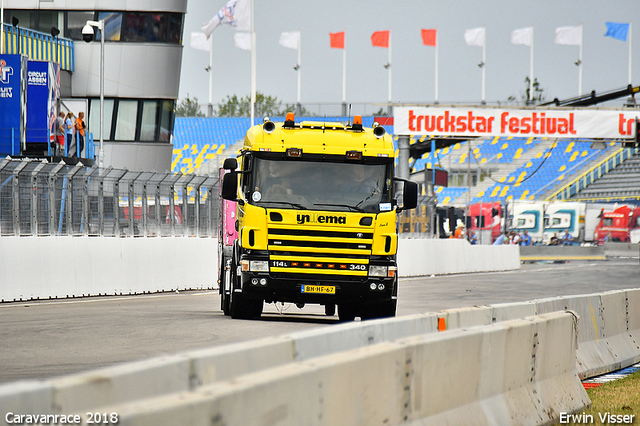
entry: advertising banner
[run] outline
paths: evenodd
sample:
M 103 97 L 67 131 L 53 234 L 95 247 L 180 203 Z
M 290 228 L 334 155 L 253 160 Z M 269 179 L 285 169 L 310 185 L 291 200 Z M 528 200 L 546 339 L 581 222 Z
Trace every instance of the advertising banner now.
M 633 139 L 634 124 L 636 117 L 640 117 L 640 111 L 626 110 L 612 110 L 578 109 L 573 110 L 489 108 L 459 107 L 394 107 L 394 134 L 399 135 L 423 135 L 427 134 L 449 136 L 490 137 L 494 136 L 531 137 L 609 139 Z
M 49 125 L 50 83 L 49 62 L 37 61 L 28 61 L 27 86 L 27 120 L 26 139 L 27 143 L 47 143 L 49 139 Z
M 25 141 L 25 134 L 24 136 L 26 116 L 26 57 L 19 55 L 9 55 L 5 54 L 0 56 L 0 156 L 13 155 L 19 155 L 21 152 L 21 141 Z

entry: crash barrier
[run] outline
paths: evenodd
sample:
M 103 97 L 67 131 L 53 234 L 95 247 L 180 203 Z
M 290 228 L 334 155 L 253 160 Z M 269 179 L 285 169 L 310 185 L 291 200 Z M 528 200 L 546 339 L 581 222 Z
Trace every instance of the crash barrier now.
M 189 391 L 240 376 L 296 362 L 300 362 L 417 335 L 434 334 L 439 330 L 451 330 L 499 323 L 542 313 L 570 309 L 578 315 L 577 351 L 572 361 L 581 379 L 625 367 L 640 360 L 640 288 L 595 294 L 552 298 L 523 302 L 454 309 L 439 312 L 363 322 L 356 322 L 306 331 L 289 335 L 189 352 L 184 354 L 126 364 L 41 382 L 29 381 L 0 386 L 0 413 L 10 410 L 27 412 L 35 410 L 42 413 L 86 410 L 98 405 L 113 406 L 129 401 Z M 434 355 L 429 361 L 439 366 L 440 359 Z M 466 373 L 480 374 L 465 366 L 461 369 Z M 456 383 L 446 379 L 446 384 L 455 389 Z M 521 348 L 528 348 L 523 342 L 516 342 Z M 543 335 L 539 341 L 546 344 L 547 340 Z M 491 375 L 494 379 L 498 373 L 491 371 Z M 379 366 L 370 371 L 381 371 Z M 493 424 L 510 424 L 497 421 Z
M 520 261 L 533 261 L 588 260 L 606 260 L 605 248 L 601 246 L 541 246 L 520 246 Z
M 0 302 L 103 295 L 139 294 L 144 293 L 180 290 L 217 288 L 217 238 L 174 237 L 154 238 L 52 237 L 2 237 L 0 248 L 0 274 L 4 280 L 0 290 Z M 472 246 L 464 240 L 433 240 L 421 239 L 411 240 L 399 239 L 399 252 L 400 276 L 411 276 L 518 269 L 520 265 L 516 247 Z M 431 259 L 422 263 L 421 259 Z
M 194 238 L 123 238 L 89 237 L 3 237 L 0 241 L 0 273 L 2 284 L 0 288 L 0 301 L 9 301 L 106 295 L 140 294 L 152 292 L 197 289 L 209 289 L 217 286 L 217 244 L 210 239 Z
M 490 246 L 478 245 L 472 245 L 464 239 L 400 239 L 398 246 L 398 269 L 401 277 L 496 271 L 515 270 L 520 268 L 519 246 L 515 245 Z
M 604 244 L 605 255 L 608 257 L 638 258 L 640 257 L 640 243 L 624 243 L 614 242 L 608 243 L 608 242 Z
M 564 312 L 553 313 L 439 333 L 434 332 L 437 314 L 349 324 L 286 336 L 245 343 L 119 366 L 42 382 L 22 382 L 0 386 L 0 413 L 80 414 L 85 421 L 88 412 L 117 413 L 119 425 L 164 425 L 183 424 L 200 425 L 317 424 L 346 425 L 395 424 L 417 422 L 421 424 L 464 424 L 472 418 L 477 425 L 512 424 L 547 424 L 558 420 L 560 413 L 579 411 L 590 402 L 575 372 L 576 331 L 575 315 Z M 418 324 L 430 330 L 420 334 Z

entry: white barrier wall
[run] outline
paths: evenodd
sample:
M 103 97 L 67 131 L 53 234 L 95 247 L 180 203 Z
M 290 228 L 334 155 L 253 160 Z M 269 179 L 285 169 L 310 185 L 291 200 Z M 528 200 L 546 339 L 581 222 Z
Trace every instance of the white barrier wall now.
M 217 240 L 208 238 L 118 238 L 96 237 L 1 237 L 0 242 L 0 301 L 6 301 L 74 297 L 95 295 L 134 294 L 174 290 L 217 288 Z
M 120 425 L 208 425 L 215 424 L 238 425 L 350 425 L 393 424 L 417 422 L 422 425 L 468 424 L 471 418 L 476 425 L 515 424 L 546 424 L 557 419 L 561 412 L 575 412 L 590 403 L 575 373 L 576 328 L 573 314 L 557 312 L 539 316 L 441 333 L 434 332 L 435 314 L 326 327 L 324 336 L 316 331 L 244 343 L 118 366 L 44 382 L 22 382 L 0 386 L 0 412 L 80 414 L 86 422 L 86 411 L 118 412 Z M 298 355 L 305 345 L 308 357 Z
M 147 238 L 75 237 L 1 237 L 0 242 L 0 301 L 6 301 L 122 294 L 136 294 L 162 291 L 217 288 L 217 239 L 177 237 Z M 519 246 L 473 246 L 463 240 L 400 239 L 398 256 L 399 272 L 401 277 L 519 269 Z
M 520 268 L 520 261 L 519 246 L 515 245 L 489 246 L 469 244 L 466 240 L 458 239 L 400 239 L 398 247 L 398 265 L 399 273 L 401 277 L 479 272 L 514 270 Z

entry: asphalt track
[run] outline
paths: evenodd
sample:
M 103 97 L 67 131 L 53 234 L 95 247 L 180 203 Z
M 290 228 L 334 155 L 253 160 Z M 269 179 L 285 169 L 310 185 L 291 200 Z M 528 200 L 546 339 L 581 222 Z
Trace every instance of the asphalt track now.
M 154 356 L 283 334 L 309 328 L 330 326 L 337 323 L 337 316 L 326 317 L 321 306 L 311 305 L 301 309 L 289 304 L 282 306 L 266 305 L 262 319 L 249 321 L 233 320 L 220 312 L 218 291 L 170 293 L 121 297 L 103 297 L 0 304 L 0 383 L 26 379 L 41 379 Z M 400 279 L 398 315 L 432 312 L 452 308 L 531 300 L 535 299 L 640 287 L 640 267 L 638 260 L 620 259 L 611 261 L 526 264 L 518 271 Z

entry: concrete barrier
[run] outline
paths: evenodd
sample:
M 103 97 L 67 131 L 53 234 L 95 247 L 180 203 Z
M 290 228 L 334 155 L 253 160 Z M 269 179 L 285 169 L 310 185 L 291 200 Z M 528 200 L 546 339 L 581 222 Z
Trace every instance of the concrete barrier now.
M 398 246 L 398 269 L 401 277 L 480 272 L 515 270 L 520 268 L 519 246 L 513 245 L 494 246 L 472 245 L 465 240 L 459 239 L 400 239 Z
M 156 238 L 59 237 L 2 237 L 0 248 L 0 274 L 3 284 L 0 288 L 0 301 L 12 301 L 104 295 L 137 294 L 178 290 L 217 288 L 217 239 L 176 237 Z
M 571 260 L 606 260 L 604 247 L 600 246 L 543 246 L 524 246 L 520 247 L 520 261 Z
M 117 412 L 121 426 L 190 424 L 195 425 L 327 425 L 418 424 L 423 425 L 468 424 L 471 418 L 476 425 L 514 424 L 547 424 L 558 420 L 560 413 L 579 411 L 590 402 L 574 371 L 575 341 L 574 317 L 567 313 L 554 313 L 540 316 L 448 332 L 414 336 L 280 366 L 203 386 L 192 391 L 166 395 L 114 405 L 100 406 L 100 412 Z
M 640 361 L 640 289 L 613 291 L 595 294 L 543 299 L 535 301 L 537 314 L 562 310 L 571 310 L 579 316 L 578 330 L 578 345 L 576 363 L 578 375 L 582 379 L 602 374 L 629 366 Z
M 0 274 L 3 284 L 0 288 L 0 302 L 104 295 L 139 294 L 168 291 L 217 288 L 217 238 L 164 237 L 160 238 L 58 237 L 2 237 L 0 248 Z M 520 265 L 516 246 L 472 246 L 464 240 L 399 239 L 399 272 L 401 277 L 519 269 Z M 430 262 L 420 262 L 420 259 L 430 259 Z
M 640 361 L 640 288 L 594 294 L 551 298 L 526 302 L 455 309 L 433 313 L 362 322 L 349 323 L 277 337 L 194 351 L 183 354 L 105 368 L 100 370 L 38 382 L 21 382 L 0 386 L 0 412 L 16 411 L 47 413 L 53 410 L 57 413 L 88 410 L 99 405 L 119 406 L 133 400 L 163 398 L 168 394 L 191 393 L 199 389 L 236 378 L 360 349 L 414 336 L 443 335 L 470 327 L 500 324 L 518 318 L 569 310 L 577 315 L 578 332 L 574 337 L 577 348 L 573 361 L 578 377 L 584 378 L 621 368 Z M 483 380 L 495 380 L 486 364 L 479 373 L 470 365 L 463 369 L 467 374 L 484 374 Z M 557 349 L 563 352 L 544 355 L 552 358 L 565 356 L 561 343 Z M 523 338 L 519 345 L 524 348 L 538 346 Z M 448 333 L 437 333 L 441 319 L 447 327 Z M 434 351 L 430 353 L 437 364 L 444 362 Z M 544 334 L 538 334 L 539 343 L 548 343 Z M 435 417 L 439 422 L 450 414 L 442 413 Z M 371 367 L 377 373 L 385 368 Z M 542 355 L 538 354 L 534 358 L 540 360 Z
M 614 242 L 610 243 L 605 243 L 604 246 L 605 255 L 608 257 L 639 258 L 640 256 L 640 244 L 636 243 L 619 243 Z

